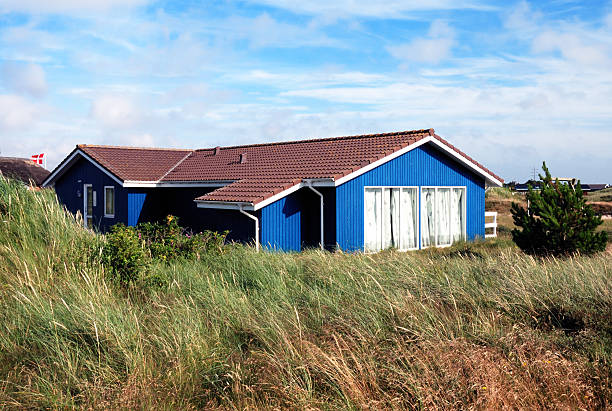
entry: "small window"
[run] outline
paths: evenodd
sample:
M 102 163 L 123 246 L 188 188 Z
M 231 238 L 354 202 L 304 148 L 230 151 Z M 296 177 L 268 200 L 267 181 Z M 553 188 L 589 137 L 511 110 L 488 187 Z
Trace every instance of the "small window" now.
M 114 186 L 105 186 L 104 190 L 105 202 L 104 216 L 107 218 L 114 218 L 115 212 L 115 207 Z

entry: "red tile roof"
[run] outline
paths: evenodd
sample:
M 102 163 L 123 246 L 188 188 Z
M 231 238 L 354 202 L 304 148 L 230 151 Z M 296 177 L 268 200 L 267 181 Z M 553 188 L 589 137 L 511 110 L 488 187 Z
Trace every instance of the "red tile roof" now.
M 230 183 L 197 199 L 201 201 L 250 203 L 254 205 L 298 184 L 306 179 L 322 179 L 337 180 L 412 144 L 424 138 L 432 136 L 499 181 L 503 180 L 434 133 L 432 129 L 399 132 L 274 143 L 192 150 L 155 149 L 81 145 L 80 149 L 122 180 L 127 181 L 192 182 L 222 181 Z
M 109 171 L 124 181 L 158 181 L 179 162 L 192 152 L 192 150 L 125 147 L 92 145 L 78 145 L 77 147 Z

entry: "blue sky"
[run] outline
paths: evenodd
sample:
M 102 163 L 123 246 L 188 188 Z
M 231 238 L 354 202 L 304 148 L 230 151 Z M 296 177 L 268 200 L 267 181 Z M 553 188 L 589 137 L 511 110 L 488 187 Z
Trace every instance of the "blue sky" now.
M 0 0 L 0 153 L 5 156 L 24 156 L 47 151 L 51 168 L 79 143 L 198 148 L 211 146 L 430 128 L 508 180 L 524 180 L 545 160 L 555 175 L 612 184 L 612 3 L 608 1 L 517 1 L 453 0 L 411 1 L 300 0 L 198 1 L 165 2 L 142 0 Z

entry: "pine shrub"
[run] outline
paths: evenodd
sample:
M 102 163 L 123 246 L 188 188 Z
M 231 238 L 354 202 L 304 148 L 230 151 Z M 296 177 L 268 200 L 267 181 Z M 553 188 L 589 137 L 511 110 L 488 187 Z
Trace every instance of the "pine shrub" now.
M 513 202 L 511 211 L 516 228 L 512 232 L 514 242 L 524 251 L 530 254 L 541 255 L 567 255 L 577 252 L 588 254 L 605 250 L 607 242 L 607 233 L 594 231 L 602 222 L 601 218 L 595 214 L 591 206 L 585 202 L 579 180 L 575 186 L 568 184 L 561 184 L 557 179 L 553 180 L 545 163 L 543 163 L 544 176 L 540 175 L 540 191 L 535 191 L 530 184 L 527 195 L 529 207 L 528 210 Z

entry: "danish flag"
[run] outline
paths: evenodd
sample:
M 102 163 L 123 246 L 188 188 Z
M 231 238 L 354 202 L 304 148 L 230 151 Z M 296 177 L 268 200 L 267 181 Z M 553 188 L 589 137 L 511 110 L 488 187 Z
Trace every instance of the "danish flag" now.
M 31 156 L 31 160 L 36 164 L 41 165 L 43 165 L 45 161 L 45 153 L 40 153 L 42 154 L 36 154 Z

